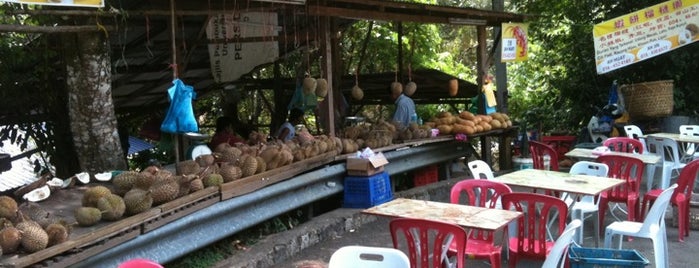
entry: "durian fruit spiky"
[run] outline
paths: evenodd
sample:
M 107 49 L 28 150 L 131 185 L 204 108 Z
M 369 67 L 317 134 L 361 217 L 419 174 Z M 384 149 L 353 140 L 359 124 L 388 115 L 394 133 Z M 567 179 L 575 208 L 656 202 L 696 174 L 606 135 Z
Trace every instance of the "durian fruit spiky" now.
M 153 199 L 149 191 L 137 188 L 134 188 L 125 194 L 123 198 L 126 208 L 126 215 L 132 215 L 137 214 L 145 211 L 151 208 L 153 203 Z
M 121 219 L 121 218 L 125 212 L 126 207 L 124 202 L 121 196 L 114 194 L 110 194 L 99 199 L 97 203 L 97 207 L 102 213 L 102 218 L 109 221 L 115 221 Z
M 402 93 L 403 91 L 403 85 L 399 82 L 396 81 L 392 82 L 390 86 L 391 90 L 392 93 L 397 95 Z
M 4 196 L 0 196 L 0 217 L 2 217 L 10 219 L 14 219 L 17 213 L 18 209 L 18 205 L 16 201 L 12 198 L 8 196 L 2 195 Z
M 223 177 L 219 174 L 211 174 L 205 178 L 204 179 L 203 181 L 204 187 L 208 187 L 221 185 L 223 182 Z
M 74 211 L 74 216 L 77 222 L 81 226 L 88 227 L 97 224 L 101 220 L 102 216 L 102 211 L 95 207 L 79 207 Z
M 220 168 L 219 169 L 219 173 L 222 177 L 224 182 L 229 182 L 237 180 L 241 178 L 242 176 L 242 172 L 241 168 L 237 166 L 233 163 L 222 163 Z
M 205 154 L 207 155 L 199 155 L 195 160 L 198 164 L 199 166 L 203 168 L 214 164 L 216 159 L 215 159 L 214 155 L 210 154 Z
M 23 215 L 27 216 L 30 219 L 38 223 L 44 228 L 54 221 L 54 217 L 51 216 L 50 213 L 38 204 L 33 202 L 24 202 L 19 208 Z
M 153 205 L 157 205 L 165 203 L 174 200 L 178 195 L 180 186 L 174 178 L 168 178 L 158 182 L 152 186 L 151 186 L 149 190 L 151 194 L 153 201 Z
M 326 79 L 324 78 L 320 78 L 316 79 L 317 84 L 316 88 L 315 93 L 317 97 L 325 98 L 327 96 L 328 90 L 328 83 Z
M 185 175 L 198 174 L 200 170 L 200 165 L 194 160 L 186 160 L 184 161 L 178 162 L 176 165 L 177 175 Z
M 257 168 L 255 172 L 255 174 L 258 174 L 266 171 L 267 169 L 266 162 L 261 157 L 257 156 L 256 158 L 257 164 Z
M 104 186 L 98 185 L 99 186 L 94 186 L 87 189 L 83 195 L 82 202 L 82 206 L 87 207 L 97 207 L 97 201 L 102 197 L 112 194 L 110 189 Z
M 70 233 L 70 228 L 65 225 L 58 223 L 53 223 L 46 226 L 45 230 L 48 236 L 48 247 L 62 243 L 68 240 Z
M 242 177 L 247 177 L 253 175 L 254 175 L 257 170 L 257 161 L 256 157 L 251 156 L 246 158 L 245 159 L 242 166 Z
M 190 192 L 194 192 L 197 191 L 204 189 L 204 184 L 202 180 L 203 179 L 197 178 L 190 182 Z
M 8 254 L 16 252 L 21 243 L 22 235 L 21 231 L 15 227 L 9 226 L 11 227 L 5 227 L 0 230 L 0 249 L 1 247 L 4 254 Z
M 37 223 L 33 221 L 29 220 L 28 221 L 24 221 L 17 224 L 17 229 L 19 229 L 22 233 L 21 245 L 24 250 L 30 253 L 33 253 L 44 249 L 47 247 L 49 238 L 45 230 Z
M 305 77 L 303 81 L 302 88 L 303 86 L 303 93 L 307 95 L 311 94 L 315 94 L 315 91 L 317 86 L 317 82 L 315 78 L 309 77 Z
M 362 89 L 357 85 L 355 85 L 351 90 L 351 96 L 356 100 L 362 100 L 364 95 L 364 93 Z
M 404 94 L 410 97 L 416 92 L 417 86 L 415 82 L 409 81 L 405 86 L 404 90 Z
M 117 175 L 112 179 L 112 183 L 116 186 L 116 191 L 119 192 L 124 193 L 133 188 L 135 184 L 142 176 L 147 176 L 134 171 L 126 171 Z

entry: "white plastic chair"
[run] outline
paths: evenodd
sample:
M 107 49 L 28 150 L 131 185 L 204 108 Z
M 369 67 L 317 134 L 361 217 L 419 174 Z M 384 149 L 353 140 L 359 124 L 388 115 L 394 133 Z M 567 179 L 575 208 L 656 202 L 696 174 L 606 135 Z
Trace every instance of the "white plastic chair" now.
M 665 221 L 664 216 L 674 190 L 678 184 L 674 184 L 662 192 L 656 200 L 643 222 L 622 221 L 614 222 L 606 227 L 604 246 L 606 248 L 611 248 L 612 238 L 617 235 L 619 236 L 619 244 L 618 248 L 621 249 L 624 235 L 628 236 L 651 239 L 653 244 L 655 259 L 655 267 L 662 268 L 669 267 L 667 240 Z
M 467 166 L 470 172 L 474 179 L 482 179 L 484 178 L 489 180 L 493 180 L 494 178 L 494 174 L 492 170 L 489 165 L 485 162 L 481 160 L 474 160 L 467 163 Z
M 647 154 L 647 146 L 645 140 L 644 135 L 642 131 L 638 126 L 634 125 L 625 125 L 624 128 L 627 137 L 631 138 L 636 139 L 642 142 L 643 146 L 643 154 Z
M 469 171 L 474 179 L 481 179 L 494 180 L 494 174 L 492 170 L 489 165 L 485 162 L 481 160 L 474 160 L 467 163 L 467 167 Z M 496 202 L 496 208 L 501 209 L 502 205 L 500 198 Z
M 391 248 L 360 246 L 346 246 L 339 249 L 333 253 L 328 264 L 328 268 L 352 268 L 356 267 L 377 268 L 405 268 L 410 267 L 410 261 L 406 254 L 400 250 Z
M 599 214 L 598 201 L 595 196 L 588 196 L 584 196 L 578 201 L 573 204 L 570 215 L 571 215 L 571 219 L 580 219 L 582 227 L 581 230 L 577 233 L 575 241 L 580 245 L 582 245 L 585 219 L 589 217 L 594 217 L 594 222 L 595 230 L 600 230 L 599 221 Z M 580 161 L 571 166 L 569 173 L 572 174 L 580 174 L 603 177 L 607 177 L 609 168 L 606 164 L 588 161 Z M 598 247 L 600 238 L 599 235 L 599 231 L 595 231 L 594 234 L 595 247 Z M 565 200 L 567 204 L 576 201 L 569 198 Z M 586 217 L 585 214 L 592 214 Z
M 647 139 L 647 145 L 650 153 L 660 156 L 662 165 L 661 182 L 658 188 L 663 189 L 667 188 L 670 184 L 671 177 L 679 175 L 679 170 L 683 168 L 686 164 L 681 162 L 678 144 L 675 140 L 667 138 L 650 136 Z M 653 181 L 649 179 L 647 182 L 647 189 L 653 189 L 652 185 Z
M 554 268 L 558 267 L 562 268 L 565 267 L 565 258 L 567 254 L 570 245 L 573 240 L 574 235 L 581 226 L 581 220 L 575 219 L 566 225 L 564 232 L 557 238 L 551 250 L 548 254 L 541 268 Z
M 694 143 L 685 143 L 683 147 L 683 152 L 681 161 L 686 163 L 694 159 L 699 158 L 699 152 L 696 152 Z M 697 138 L 699 138 L 699 125 L 680 125 L 679 130 L 680 136 L 687 136 Z

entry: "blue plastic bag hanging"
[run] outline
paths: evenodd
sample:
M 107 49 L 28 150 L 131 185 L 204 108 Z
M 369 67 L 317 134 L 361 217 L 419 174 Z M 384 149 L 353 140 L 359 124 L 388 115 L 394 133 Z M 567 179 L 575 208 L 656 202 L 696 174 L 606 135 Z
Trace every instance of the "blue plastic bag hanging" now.
M 177 133 L 198 132 L 198 126 L 193 111 L 192 100 L 196 98 L 196 94 L 192 86 L 185 85 L 180 79 L 174 79 L 172 87 L 168 91 L 169 98 L 171 103 L 165 118 L 161 126 L 161 131 L 169 133 Z

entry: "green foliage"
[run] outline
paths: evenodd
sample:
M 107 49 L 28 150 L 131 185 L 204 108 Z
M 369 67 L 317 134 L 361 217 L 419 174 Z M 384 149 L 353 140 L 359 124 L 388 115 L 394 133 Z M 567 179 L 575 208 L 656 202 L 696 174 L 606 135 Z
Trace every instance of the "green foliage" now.
M 670 79 L 675 80 L 675 114 L 684 115 L 694 115 L 694 107 L 686 104 L 699 102 L 698 83 L 695 78 L 699 69 L 695 60 L 699 52 L 690 45 L 606 74 L 598 75 L 595 68 L 592 28 L 595 24 L 659 3 L 656 1 L 614 1 L 596 0 L 574 1 L 544 0 L 513 1 L 511 8 L 519 13 L 536 14 L 529 23 L 529 42 L 531 50 L 527 61 L 508 65 L 508 88 L 510 92 L 509 106 L 511 115 L 518 121 L 530 123 L 540 121 L 545 132 L 566 127 L 570 132 L 576 133 L 594 113 L 593 107 L 600 107 L 606 104 L 610 88 L 614 80 L 618 80 L 620 84 Z

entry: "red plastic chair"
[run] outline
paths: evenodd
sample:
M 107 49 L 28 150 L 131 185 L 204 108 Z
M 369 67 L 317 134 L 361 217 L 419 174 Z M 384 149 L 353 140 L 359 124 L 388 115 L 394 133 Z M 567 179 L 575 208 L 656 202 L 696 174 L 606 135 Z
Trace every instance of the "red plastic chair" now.
M 505 184 L 487 180 L 472 179 L 460 181 L 451 188 L 450 199 L 450 203 L 490 208 L 496 208 L 498 199 L 504 194 L 512 192 L 511 188 Z M 501 268 L 501 257 L 502 245 L 496 245 L 493 236 L 493 232 L 475 229 L 472 229 L 468 238 L 465 251 L 465 256 L 471 259 L 489 259 L 492 267 Z M 450 247 L 450 251 L 453 255 L 455 250 Z M 463 202 L 462 201 L 462 195 L 465 195 Z
M 635 139 L 627 137 L 610 137 L 603 142 L 603 145 L 610 148 L 611 151 L 633 153 L 642 154 L 644 153 L 643 144 L 640 140 Z
M 118 265 L 118 268 L 163 268 L 163 266 L 154 261 L 146 259 L 133 259 L 122 263 Z
M 559 170 L 558 160 L 559 160 L 557 151 L 552 147 L 544 143 L 539 142 L 535 141 L 529 141 L 529 149 L 533 162 L 533 168 L 542 170 L 546 169 L 545 166 L 545 155 L 549 155 L 549 160 L 550 170 L 557 171 Z
M 394 248 L 399 249 L 401 238 L 403 238 L 408 249 L 408 254 L 411 268 L 442 268 L 444 263 L 450 261 L 447 259 L 448 247 L 453 246 L 456 253 L 456 268 L 463 268 L 465 263 L 464 254 L 467 241 L 467 233 L 461 226 L 443 222 L 422 219 L 402 218 L 390 220 L 389 225 Z M 446 267 L 454 267 L 450 265 Z
M 530 152 L 533 162 L 533 168 L 535 169 L 546 170 L 546 155 L 550 156 L 549 157 L 549 170 L 555 171 L 559 171 L 558 159 L 558 154 L 556 150 L 552 147 L 544 143 L 535 141 L 529 141 L 529 148 Z M 555 191 L 546 190 L 544 194 L 560 197 L 562 193 Z M 533 192 L 536 193 L 536 188 Z
M 609 203 L 625 203 L 627 208 L 627 219 L 630 221 L 638 221 L 638 215 L 640 208 L 639 198 L 640 184 L 643 176 L 644 164 L 642 160 L 633 157 L 616 155 L 602 155 L 597 158 L 597 162 L 606 164 L 609 168 L 608 176 L 626 181 L 626 183 L 617 186 L 611 189 L 601 193 L 599 203 L 599 226 L 604 226 L 604 220 Z M 613 212 L 613 207 L 611 213 L 616 218 Z
M 553 220 L 557 220 L 556 237 L 560 236 L 565 228 L 568 215 L 568 205 L 561 199 L 546 195 L 531 193 L 522 193 L 516 192 L 502 195 L 502 202 L 505 209 L 513 209 L 517 211 L 524 212 L 526 216 L 518 218 L 517 223 L 517 237 L 509 237 L 509 267 L 515 267 L 519 259 L 524 258 L 530 259 L 545 260 L 554 245 L 554 241 L 547 239 L 548 229 L 548 223 Z
M 677 206 L 678 210 L 678 215 L 679 241 L 684 242 L 684 236 L 689 236 L 690 222 L 689 217 L 690 205 L 693 189 L 699 168 L 699 159 L 691 161 L 681 171 L 677 182 L 678 186 L 674 191 L 671 197 L 670 201 L 673 206 Z M 651 207 L 655 201 L 663 191 L 663 189 L 652 189 L 644 195 L 641 213 L 641 218 L 644 218 L 644 215 L 649 203 Z

